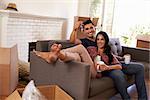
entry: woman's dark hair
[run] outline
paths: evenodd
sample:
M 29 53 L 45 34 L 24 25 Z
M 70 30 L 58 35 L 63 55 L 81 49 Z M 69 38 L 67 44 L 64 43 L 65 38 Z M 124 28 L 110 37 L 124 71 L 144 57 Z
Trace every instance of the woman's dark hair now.
M 113 60 L 113 55 L 111 53 L 111 48 L 108 44 L 109 42 L 109 38 L 106 32 L 101 31 L 97 33 L 95 42 L 96 42 L 97 45 L 97 39 L 99 35 L 102 35 L 104 37 L 105 41 L 104 49 L 104 53 L 108 56 L 109 60 L 109 63 L 110 65 Z M 98 50 L 98 47 L 97 48 Z

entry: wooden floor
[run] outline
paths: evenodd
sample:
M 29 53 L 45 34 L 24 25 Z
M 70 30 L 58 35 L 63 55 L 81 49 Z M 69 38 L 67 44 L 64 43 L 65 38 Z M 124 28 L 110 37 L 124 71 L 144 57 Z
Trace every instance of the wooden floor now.
M 138 100 L 137 97 L 138 99 L 136 87 L 137 86 L 133 85 L 128 88 L 128 92 L 131 98 L 131 100 Z M 148 96 L 148 100 L 150 100 L 150 79 L 147 79 L 145 80 L 146 84 L 147 92 Z M 122 100 L 120 94 L 118 94 L 116 95 L 109 100 Z

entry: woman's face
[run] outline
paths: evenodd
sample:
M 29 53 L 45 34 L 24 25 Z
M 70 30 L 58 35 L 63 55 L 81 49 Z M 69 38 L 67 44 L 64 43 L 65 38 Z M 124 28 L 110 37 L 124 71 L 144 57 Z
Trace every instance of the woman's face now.
M 104 48 L 105 44 L 105 37 L 104 39 L 103 35 L 99 34 L 96 41 L 97 41 L 97 44 L 98 48 Z
M 95 28 L 93 24 L 92 23 L 84 25 L 84 33 L 88 36 L 86 37 L 93 38 L 93 35 L 94 37 L 96 30 L 95 32 Z

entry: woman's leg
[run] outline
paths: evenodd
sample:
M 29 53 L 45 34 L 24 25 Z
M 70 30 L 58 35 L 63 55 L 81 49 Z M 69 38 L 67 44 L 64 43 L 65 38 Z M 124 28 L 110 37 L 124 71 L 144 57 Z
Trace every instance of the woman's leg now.
M 137 88 L 138 96 L 139 100 L 147 100 L 148 97 L 147 96 L 146 87 L 144 77 L 144 66 L 143 65 L 139 63 L 132 62 L 129 64 L 122 64 L 123 68 L 122 70 L 125 74 L 134 75 L 135 75 L 135 83 Z
M 129 94 L 127 92 L 127 81 L 126 81 L 124 73 L 120 70 L 112 70 L 110 71 L 102 72 L 103 74 L 107 76 L 112 78 L 114 82 L 116 88 L 120 94 L 123 100 L 129 100 L 130 98 Z

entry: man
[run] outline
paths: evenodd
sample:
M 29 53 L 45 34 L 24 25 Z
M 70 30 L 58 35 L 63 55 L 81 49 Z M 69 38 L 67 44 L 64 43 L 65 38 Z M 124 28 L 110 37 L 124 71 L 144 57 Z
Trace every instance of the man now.
M 46 60 L 47 62 L 51 63 L 56 61 L 57 59 L 58 58 L 64 61 L 68 61 L 72 60 L 81 61 L 86 63 L 90 65 L 91 75 L 92 78 L 95 78 L 97 75 L 96 68 L 95 70 L 94 64 L 87 50 L 91 51 L 93 46 L 95 47 L 96 45 L 94 36 L 95 34 L 95 29 L 94 25 L 91 20 L 87 20 L 83 22 L 80 22 L 82 21 L 77 22 L 74 28 L 70 37 L 70 42 L 72 42 L 78 44 L 79 44 L 79 45 L 69 48 L 61 50 L 61 44 L 53 44 L 51 47 L 51 48 L 50 52 L 43 52 L 35 51 L 36 55 L 37 55 L 42 58 Z M 81 31 L 80 30 L 80 26 L 82 25 L 83 29 L 83 33 L 81 33 L 85 35 L 85 38 L 81 39 L 78 39 L 77 36 L 77 32 Z
M 95 27 L 91 20 L 87 20 L 83 22 L 81 21 L 77 22 L 75 25 L 70 37 L 70 42 L 77 44 L 81 44 L 86 48 L 90 47 L 91 46 L 96 46 L 95 39 L 95 37 L 94 36 L 96 32 Z M 78 38 L 78 32 L 81 32 L 79 33 L 84 35 L 84 38 Z M 81 28 L 82 26 L 82 30 Z

